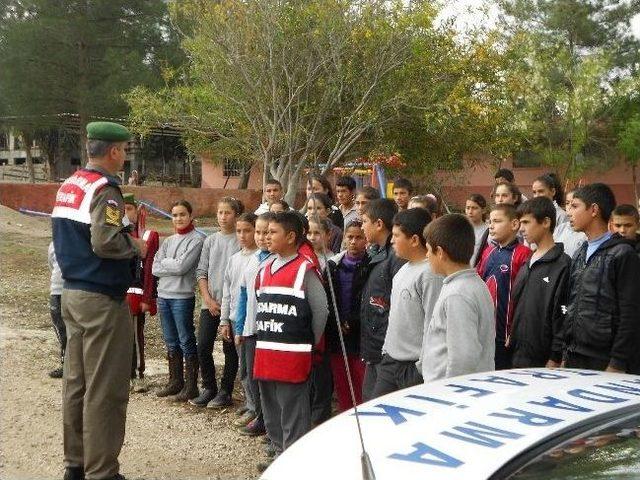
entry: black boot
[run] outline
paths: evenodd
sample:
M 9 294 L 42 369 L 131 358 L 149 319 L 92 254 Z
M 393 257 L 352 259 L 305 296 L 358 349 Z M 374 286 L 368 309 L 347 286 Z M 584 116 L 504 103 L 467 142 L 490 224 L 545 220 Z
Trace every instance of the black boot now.
M 63 480 L 85 480 L 84 469 L 80 466 L 73 466 L 71 467 L 66 467 L 64 473 Z
M 199 393 L 197 383 L 199 364 L 197 355 L 187 355 L 185 358 L 185 381 L 184 386 L 178 394 L 171 398 L 172 401 L 179 402 L 184 402 L 198 397 Z
M 155 394 L 159 397 L 165 397 L 179 393 L 184 388 L 183 359 L 183 355 L 179 352 L 169 352 L 167 357 L 169 365 L 169 380 L 167 385 Z
M 201 407 L 205 407 L 215 396 L 215 391 L 204 387 L 201 391 L 199 396 L 188 401 L 190 404 L 196 406 Z

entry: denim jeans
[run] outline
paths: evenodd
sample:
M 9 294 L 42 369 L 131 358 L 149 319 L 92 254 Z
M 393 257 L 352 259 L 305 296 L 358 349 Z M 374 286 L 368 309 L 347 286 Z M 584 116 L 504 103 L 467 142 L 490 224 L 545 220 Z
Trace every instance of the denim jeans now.
M 194 322 L 195 297 L 184 299 L 177 299 L 157 298 L 158 310 L 161 317 L 162 332 L 168 352 L 182 352 L 183 355 L 196 355 L 197 351 Z

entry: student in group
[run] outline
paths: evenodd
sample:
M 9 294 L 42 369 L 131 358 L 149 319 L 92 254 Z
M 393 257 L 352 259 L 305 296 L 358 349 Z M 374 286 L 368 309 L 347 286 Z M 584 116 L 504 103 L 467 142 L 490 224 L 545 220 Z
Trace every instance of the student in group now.
M 513 173 L 510 169 L 504 168 L 500 168 L 495 172 L 494 179 L 496 184 L 505 182 L 510 183 L 515 183 L 515 178 Z
M 142 238 L 147 244 L 147 254 L 144 259 L 136 258 L 134 280 L 132 285 L 127 292 L 127 301 L 134 329 L 132 367 L 131 375 L 133 391 L 137 393 L 145 392 L 149 389 L 144 376 L 145 366 L 145 342 L 144 329 L 146 312 L 155 317 L 157 310 L 157 278 L 153 276 L 152 271 L 154 257 L 159 247 L 159 235 L 157 231 L 144 228 L 145 207 L 137 205 L 133 194 L 124 194 L 125 214 L 130 223 L 131 235 L 136 238 Z
M 334 225 L 341 229 L 345 223 L 340 209 L 335 204 L 335 198 L 331 184 L 324 176 L 316 174 L 310 174 L 307 182 L 306 195 L 308 200 L 312 194 L 325 194 L 329 199 L 329 210 L 327 215 Z M 305 203 L 302 213 L 305 213 L 308 203 Z
M 327 195 L 320 193 L 315 193 L 310 195 L 307 201 L 307 205 L 306 216 L 310 221 L 314 219 L 319 220 L 330 219 L 329 215 L 331 211 L 332 201 Z M 328 241 L 328 248 L 334 253 L 340 252 L 342 243 L 343 233 L 341 229 L 331 222 Z
M 242 279 L 244 272 L 257 249 L 255 241 L 255 229 L 256 215 L 249 212 L 238 215 L 235 228 L 237 240 L 241 250 L 231 256 L 224 270 L 223 290 L 221 306 L 220 323 L 220 335 L 224 342 L 234 344 L 237 328 L 235 324 L 237 307 Z M 236 346 L 239 353 L 239 361 L 240 379 L 245 391 L 246 407 L 247 413 L 235 422 L 236 426 L 244 426 L 254 419 L 256 408 L 248 384 L 245 358 L 241 351 L 243 347 L 242 344 Z
M 268 211 L 274 213 L 278 213 L 291 210 L 289 205 L 286 201 L 281 199 L 282 200 L 277 200 L 272 203 L 269 207 Z
M 426 209 L 410 209 L 399 212 L 393 219 L 392 244 L 396 255 L 406 261 L 393 278 L 387 329 L 382 350 L 382 359 L 377 367 L 377 377 L 373 392 L 373 398 L 422 383 L 422 376 L 416 364 L 420 358 L 424 333 L 431 318 L 435 304 L 441 289 L 443 278 L 439 275 L 433 273 L 426 258 L 427 249 L 423 234 L 424 229 L 431 220 Z
M 438 217 L 438 211 L 437 200 L 433 194 L 429 194 L 427 195 L 414 196 L 410 200 L 408 206 L 409 209 L 416 208 L 421 208 L 426 210 L 429 214 L 432 221 Z
M 311 244 L 320 264 L 320 270 L 324 271 L 326 259 L 335 254 L 331 251 L 328 246 L 332 227 L 331 223 L 328 219 L 312 218 L 309 221 L 309 228 L 306 237 Z
M 465 216 L 458 214 L 447 214 L 430 223 L 425 229 L 424 233 L 427 249 L 427 258 L 434 274 L 445 276 L 440 294 L 433 309 L 433 313 L 425 332 L 419 364 L 424 382 L 428 382 L 455 376 L 494 370 L 495 342 L 495 317 L 493 300 L 484 283 L 475 270 L 469 267 L 475 244 L 473 228 Z
M 272 179 L 268 179 L 264 187 L 264 200 L 256 210 L 254 213 L 257 215 L 270 211 L 270 207 L 276 202 L 283 199 L 284 193 L 282 185 L 278 180 Z
M 486 283 L 496 306 L 495 321 L 496 325 L 495 368 L 498 370 L 511 368 L 511 360 L 512 350 L 507 346 L 511 330 L 513 314 L 512 295 L 513 283 L 520 269 L 528 260 L 532 251 L 518 241 L 517 236 L 520 227 L 516 210 L 513 205 L 504 203 L 494 206 L 490 213 L 489 231 L 492 239 L 492 244 L 484 250 L 477 269 L 480 276 Z
M 49 302 L 51 321 L 60 346 L 60 366 L 49 372 L 49 377 L 54 378 L 62 378 L 63 374 L 64 355 L 67 341 L 66 328 L 62 317 L 61 306 L 61 297 L 64 283 L 61 271 L 56 259 L 53 241 L 49 243 L 48 250 L 48 263 L 50 271 L 50 297 Z
M 555 243 L 553 237 L 556 218 L 556 207 L 553 201 L 545 196 L 538 196 L 523 203 L 518 209 L 520 221 L 520 231 L 525 241 L 537 246 L 530 259 L 523 265 L 515 279 L 512 295 L 514 305 L 513 324 L 507 347 L 513 351 L 512 366 L 516 368 L 545 367 L 559 367 L 562 359 L 563 338 L 562 331 L 567 302 L 571 259 L 564 253 L 562 244 Z
M 337 179 L 336 184 L 336 199 L 341 213 L 343 217 L 343 228 L 358 218 L 358 216 L 354 202 L 356 189 L 356 182 L 351 176 L 342 176 Z
M 364 187 L 357 189 L 356 192 L 354 204 L 356 209 L 357 217 L 361 221 L 364 210 L 368 203 L 374 200 L 381 198 L 378 190 L 370 186 L 364 186 Z
M 216 379 L 216 372 L 213 354 L 214 345 L 221 319 L 221 308 L 225 269 L 231 256 L 240 250 L 236 232 L 237 217 L 243 213 L 244 208 L 241 202 L 231 197 L 224 197 L 218 202 L 216 216 L 220 230 L 207 237 L 204 243 L 196 272 L 196 276 L 202 300 L 202 306 L 198 331 L 198 354 L 200 365 L 202 388 L 201 394 L 189 403 L 199 407 L 222 408 L 232 405 L 232 393 L 239 363 L 238 355 L 233 342 L 226 341 L 222 343 L 225 362 L 219 390 Z
M 615 205 L 615 196 L 607 184 L 595 183 L 583 187 L 575 191 L 569 215 L 573 228 L 586 234 L 588 241 L 578 251 L 572 260 L 570 279 L 570 290 L 565 323 L 565 344 L 564 365 L 568 368 L 581 368 L 638 374 L 640 370 L 640 314 L 640 283 L 637 278 L 640 271 L 640 260 L 629 240 L 608 230 L 608 224 Z
M 258 436 L 266 434 L 262 409 L 261 400 L 258 382 L 254 375 L 254 360 L 256 344 L 256 310 L 257 306 L 255 284 L 257 274 L 262 267 L 272 256 L 268 249 L 267 239 L 270 221 L 275 218 L 275 213 L 268 212 L 259 216 L 256 221 L 254 238 L 258 250 L 251 257 L 242 275 L 236 317 L 235 343 L 242 346 L 239 351 L 240 363 L 246 365 L 246 385 L 250 402 L 256 409 L 252 412 L 245 406 L 237 411 L 239 417 L 235 424 L 241 426 L 240 431 L 241 435 Z
M 571 259 L 587 239 L 583 232 L 579 232 L 574 230 L 570 222 L 567 221 L 556 225 L 554 232 L 554 242 L 563 244 L 564 251 Z M 574 190 L 566 191 L 565 202 L 565 210 L 570 217 L 571 206 Z
M 382 357 L 382 349 L 385 339 L 389 315 L 392 280 L 406 260 L 397 257 L 391 243 L 391 235 L 393 227 L 393 219 L 398 210 L 395 201 L 388 199 L 376 199 L 366 205 L 362 218 L 364 235 L 369 245 L 367 268 L 365 274 L 366 280 L 362 289 L 360 305 L 361 333 L 360 345 L 362 358 L 366 365 L 362 392 L 363 402 L 372 398 L 377 379 L 377 370 Z
M 631 241 L 635 244 L 636 251 L 640 254 L 640 215 L 638 211 L 633 205 L 627 204 L 620 204 L 612 211 L 611 225 L 611 229 L 614 233 L 618 233 L 623 237 Z
M 495 205 L 503 205 L 501 204 L 512 205 L 516 210 L 522 201 L 522 195 L 516 184 L 505 182 L 498 182 L 495 186 L 492 196 Z M 493 239 L 490 234 L 489 228 L 484 234 L 480 242 L 480 248 L 474 262 L 473 266 L 477 268 L 484 253 L 491 249 Z
M 364 377 L 365 365 L 360 356 L 360 296 L 365 278 L 367 260 L 366 251 L 366 239 L 362 230 L 362 222 L 355 220 L 346 226 L 344 243 L 347 249 L 329 259 L 325 273 L 325 287 L 329 304 L 329 316 L 326 329 L 326 346 L 329 353 L 334 387 L 337 399 L 339 413 L 353 407 L 349 388 L 347 372 L 344 362 L 338 330 L 340 328 L 344 342 L 350 375 L 354 390 L 356 404 L 362 403 L 362 388 Z M 329 275 L 334 288 L 336 305 L 333 305 L 329 283 Z M 339 328 L 336 319 L 335 308 L 339 317 Z
M 534 181 L 532 186 L 533 196 L 534 198 L 542 196 L 546 197 L 553 201 L 556 212 L 556 226 L 562 223 L 568 222 L 568 215 L 562 207 L 565 201 L 563 189 L 559 179 L 555 173 L 550 172 L 537 177 Z
M 393 196 L 396 203 L 399 211 L 407 209 L 409 201 L 413 193 L 413 185 L 408 179 L 404 178 L 399 178 L 394 181 L 393 186 Z
M 152 268 L 153 275 L 159 278 L 158 285 L 158 310 L 160 314 L 162 330 L 166 346 L 169 365 L 169 383 L 157 393 L 158 398 L 174 395 L 173 400 L 185 402 L 198 396 L 197 378 L 198 372 L 198 359 L 194 323 L 196 269 L 203 243 L 202 235 L 195 230 L 193 223 L 193 212 L 191 204 L 185 200 L 180 200 L 174 204 L 171 210 L 172 220 L 176 233 L 164 240 L 155 256 Z M 183 358 L 186 372 L 186 382 L 183 370 Z
M 276 257 L 262 267 L 256 280 L 257 306 L 257 340 L 254 363 L 254 375 L 259 381 L 264 419 L 268 435 L 275 448 L 275 457 L 311 429 L 311 403 L 302 399 L 309 399 L 309 379 L 312 363 L 312 349 L 320 340 L 325 328 L 328 312 L 326 294 L 317 270 L 297 249 L 303 241 L 303 222 L 294 212 L 285 212 L 276 215 L 270 223 L 267 240 L 270 250 Z M 267 463 L 258 465 L 259 470 L 267 469 Z
M 523 199 L 522 194 L 519 189 L 514 183 L 504 182 L 497 182 L 494 188 L 493 195 L 494 205 L 507 204 L 513 205 L 516 208 L 522 203 Z
M 515 179 L 514 175 L 512 171 L 506 168 L 500 168 L 494 176 L 495 182 L 496 184 L 503 183 L 508 183 L 516 185 Z M 520 193 L 520 200 L 516 206 L 517 207 L 522 201 L 526 201 L 528 198 L 524 195 Z
M 486 220 L 486 211 L 487 203 L 485 198 L 481 194 L 475 193 L 469 196 L 465 203 L 465 215 L 473 227 L 475 239 L 474 248 L 474 252 L 471 258 L 471 265 L 474 265 L 482 246 L 486 243 L 485 233 L 487 235 L 488 227 Z

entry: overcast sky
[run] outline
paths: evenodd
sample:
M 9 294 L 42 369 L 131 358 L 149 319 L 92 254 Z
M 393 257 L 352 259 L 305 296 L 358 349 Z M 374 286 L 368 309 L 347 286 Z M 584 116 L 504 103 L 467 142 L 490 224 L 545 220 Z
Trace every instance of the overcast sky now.
M 497 13 L 495 7 L 490 11 L 488 18 L 478 13 L 477 9 L 484 3 L 483 0 L 449 0 L 444 2 L 446 6 L 439 17 L 446 18 L 453 16 L 457 17 L 456 23 L 459 28 L 463 28 L 468 25 L 476 26 L 482 23 L 494 23 Z M 640 39 L 640 13 L 632 19 L 632 29 L 635 36 Z M 476 14 L 469 13 L 469 9 L 476 10 Z

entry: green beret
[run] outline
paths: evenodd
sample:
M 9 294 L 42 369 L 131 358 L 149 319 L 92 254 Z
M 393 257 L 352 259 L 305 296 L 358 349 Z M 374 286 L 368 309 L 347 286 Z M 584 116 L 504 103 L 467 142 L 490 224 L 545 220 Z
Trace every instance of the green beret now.
M 136 205 L 135 197 L 133 193 L 124 193 L 123 196 L 125 205 L 126 204 Z
M 90 140 L 99 140 L 111 142 L 125 142 L 130 140 L 131 134 L 127 128 L 122 125 L 116 123 L 99 121 L 100 122 L 92 122 L 88 123 L 86 128 L 87 132 L 87 138 Z

